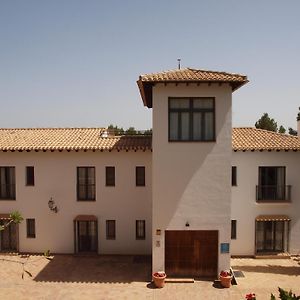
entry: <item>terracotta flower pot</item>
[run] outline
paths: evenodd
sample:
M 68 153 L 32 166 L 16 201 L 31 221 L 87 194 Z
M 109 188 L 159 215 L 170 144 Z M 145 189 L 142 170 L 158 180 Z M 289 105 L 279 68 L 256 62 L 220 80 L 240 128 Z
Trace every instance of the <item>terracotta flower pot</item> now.
M 225 288 L 230 288 L 231 284 L 232 276 L 224 276 L 220 275 L 220 277 L 221 285 Z
M 152 278 L 154 283 L 157 288 L 163 288 L 165 284 L 165 282 L 166 274 L 163 272 L 156 272 L 152 274 Z

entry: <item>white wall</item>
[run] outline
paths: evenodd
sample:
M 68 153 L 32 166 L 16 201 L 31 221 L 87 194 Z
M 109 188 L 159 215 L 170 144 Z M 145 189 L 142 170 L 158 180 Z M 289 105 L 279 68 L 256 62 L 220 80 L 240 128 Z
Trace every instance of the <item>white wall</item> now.
M 164 230 L 219 230 L 219 243 L 230 243 L 230 213 L 231 191 L 230 179 L 231 157 L 231 89 L 228 84 L 220 86 L 216 84 L 209 86 L 205 83 L 198 86 L 194 84 L 187 85 L 181 83 L 177 86 L 170 84 L 166 85 L 158 84 L 153 87 L 153 176 L 153 271 L 164 270 Z M 168 97 L 216 97 L 216 142 L 168 142 Z M 219 270 L 229 268 L 230 260 L 229 254 L 219 254 Z M 156 236 L 156 229 L 162 229 L 162 235 Z M 187 229 L 184 224 L 188 221 L 191 226 Z M 156 246 L 156 241 L 160 241 L 160 247 Z
M 73 220 L 78 214 L 96 215 L 98 219 L 99 254 L 151 254 L 151 188 L 151 151 L 90 152 L 45 152 L 22 152 L 6 153 L 0 152 L 0 166 L 16 166 L 16 201 L 6 201 L 0 200 L 0 213 L 9 213 L 15 210 L 19 210 L 24 218 L 36 218 L 36 239 L 26 238 L 26 224 L 25 219 L 20 225 L 20 252 L 42 252 L 48 249 L 54 253 L 74 253 L 74 233 Z M 94 166 L 96 171 L 96 201 L 76 201 L 76 166 Z M 105 166 L 116 166 L 116 187 L 105 187 Z M 146 166 L 146 187 L 135 187 L 135 166 Z M 135 223 L 136 219 L 146 219 L 146 240 L 135 240 Z M 105 222 L 108 218 L 116 220 L 116 240 L 106 240 L 106 233 Z M 35 166 L 35 186 L 31 187 L 25 185 L 25 166 Z M 56 214 L 50 211 L 47 203 L 52 196 L 60 211 Z
M 300 173 L 299 167 L 300 163 L 300 157 L 299 152 L 288 151 L 274 152 L 262 151 L 264 152 L 233 152 L 232 166 L 237 166 L 237 186 L 232 188 L 232 213 L 231 218 L 237 220 L 237 239 L 231 241 L 231 245 L 232 255 L 255 255 L 255 218 L 259 215 L 287 215 L 291 218 L 290 231 L 290 252 L 294 254 L 300 253 L 300 187 L 299 183 Z M 286 166 L 286 185 L 291 185 L 291 203 L 282 204 L 270 203 L 256 203 L 256 185 L 258 185 L 258 170 L 259 166 Z

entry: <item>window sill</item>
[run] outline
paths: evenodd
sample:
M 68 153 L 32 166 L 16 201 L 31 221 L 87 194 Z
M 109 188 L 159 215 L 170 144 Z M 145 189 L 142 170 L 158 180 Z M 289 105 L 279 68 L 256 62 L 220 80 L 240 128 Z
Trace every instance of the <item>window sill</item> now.
M 77 199 L 77 202 L 96 202 L 96 199 Z
M 257 199 L 256 204 L 289 204 L 293 203 L 289 200 L 290 201 L 286 200 L 282 200 L 280 201 L 274 200 L 258 200 Z
M 16 201 L 16 199 L 10 199 L 4 198 L 0 198 L 0 201 Z

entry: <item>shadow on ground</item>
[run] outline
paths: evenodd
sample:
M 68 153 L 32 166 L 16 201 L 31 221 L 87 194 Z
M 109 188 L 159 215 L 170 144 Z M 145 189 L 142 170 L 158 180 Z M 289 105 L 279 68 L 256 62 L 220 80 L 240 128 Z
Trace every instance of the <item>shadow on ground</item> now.
M 292 266 L 269 265 L 267 266 L 240 266 L 234 265 L 234 269 L 238 269 L 242 271 L 248 272 L 263 273 L 267 273 L 278 274 L 294 276 L 296 275 L 300 275 L 300 267 Z
M 102 256 L 86 257 L 66 255 L 57 255 L 35 276 L 34 281 L 39 282 L 55 282 L 98 283 L 120 283 L 143 282 L 147 282 L 151 281 L 151 256 Z

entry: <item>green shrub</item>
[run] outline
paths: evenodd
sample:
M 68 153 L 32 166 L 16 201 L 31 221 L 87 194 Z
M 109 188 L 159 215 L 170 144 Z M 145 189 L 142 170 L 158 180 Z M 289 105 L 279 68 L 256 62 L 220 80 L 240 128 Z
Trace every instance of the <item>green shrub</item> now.
M 300 296 L 295 296 L 297 295 L 293 294 L 291 290 L 289 292 L 284 290 L 279 287 L 278 289 L 279 291 L 279 298 L 282 300 L 300 300 Z M 272 293 L 271 296 L 271 300 L 276 300 L 275 296 Z

